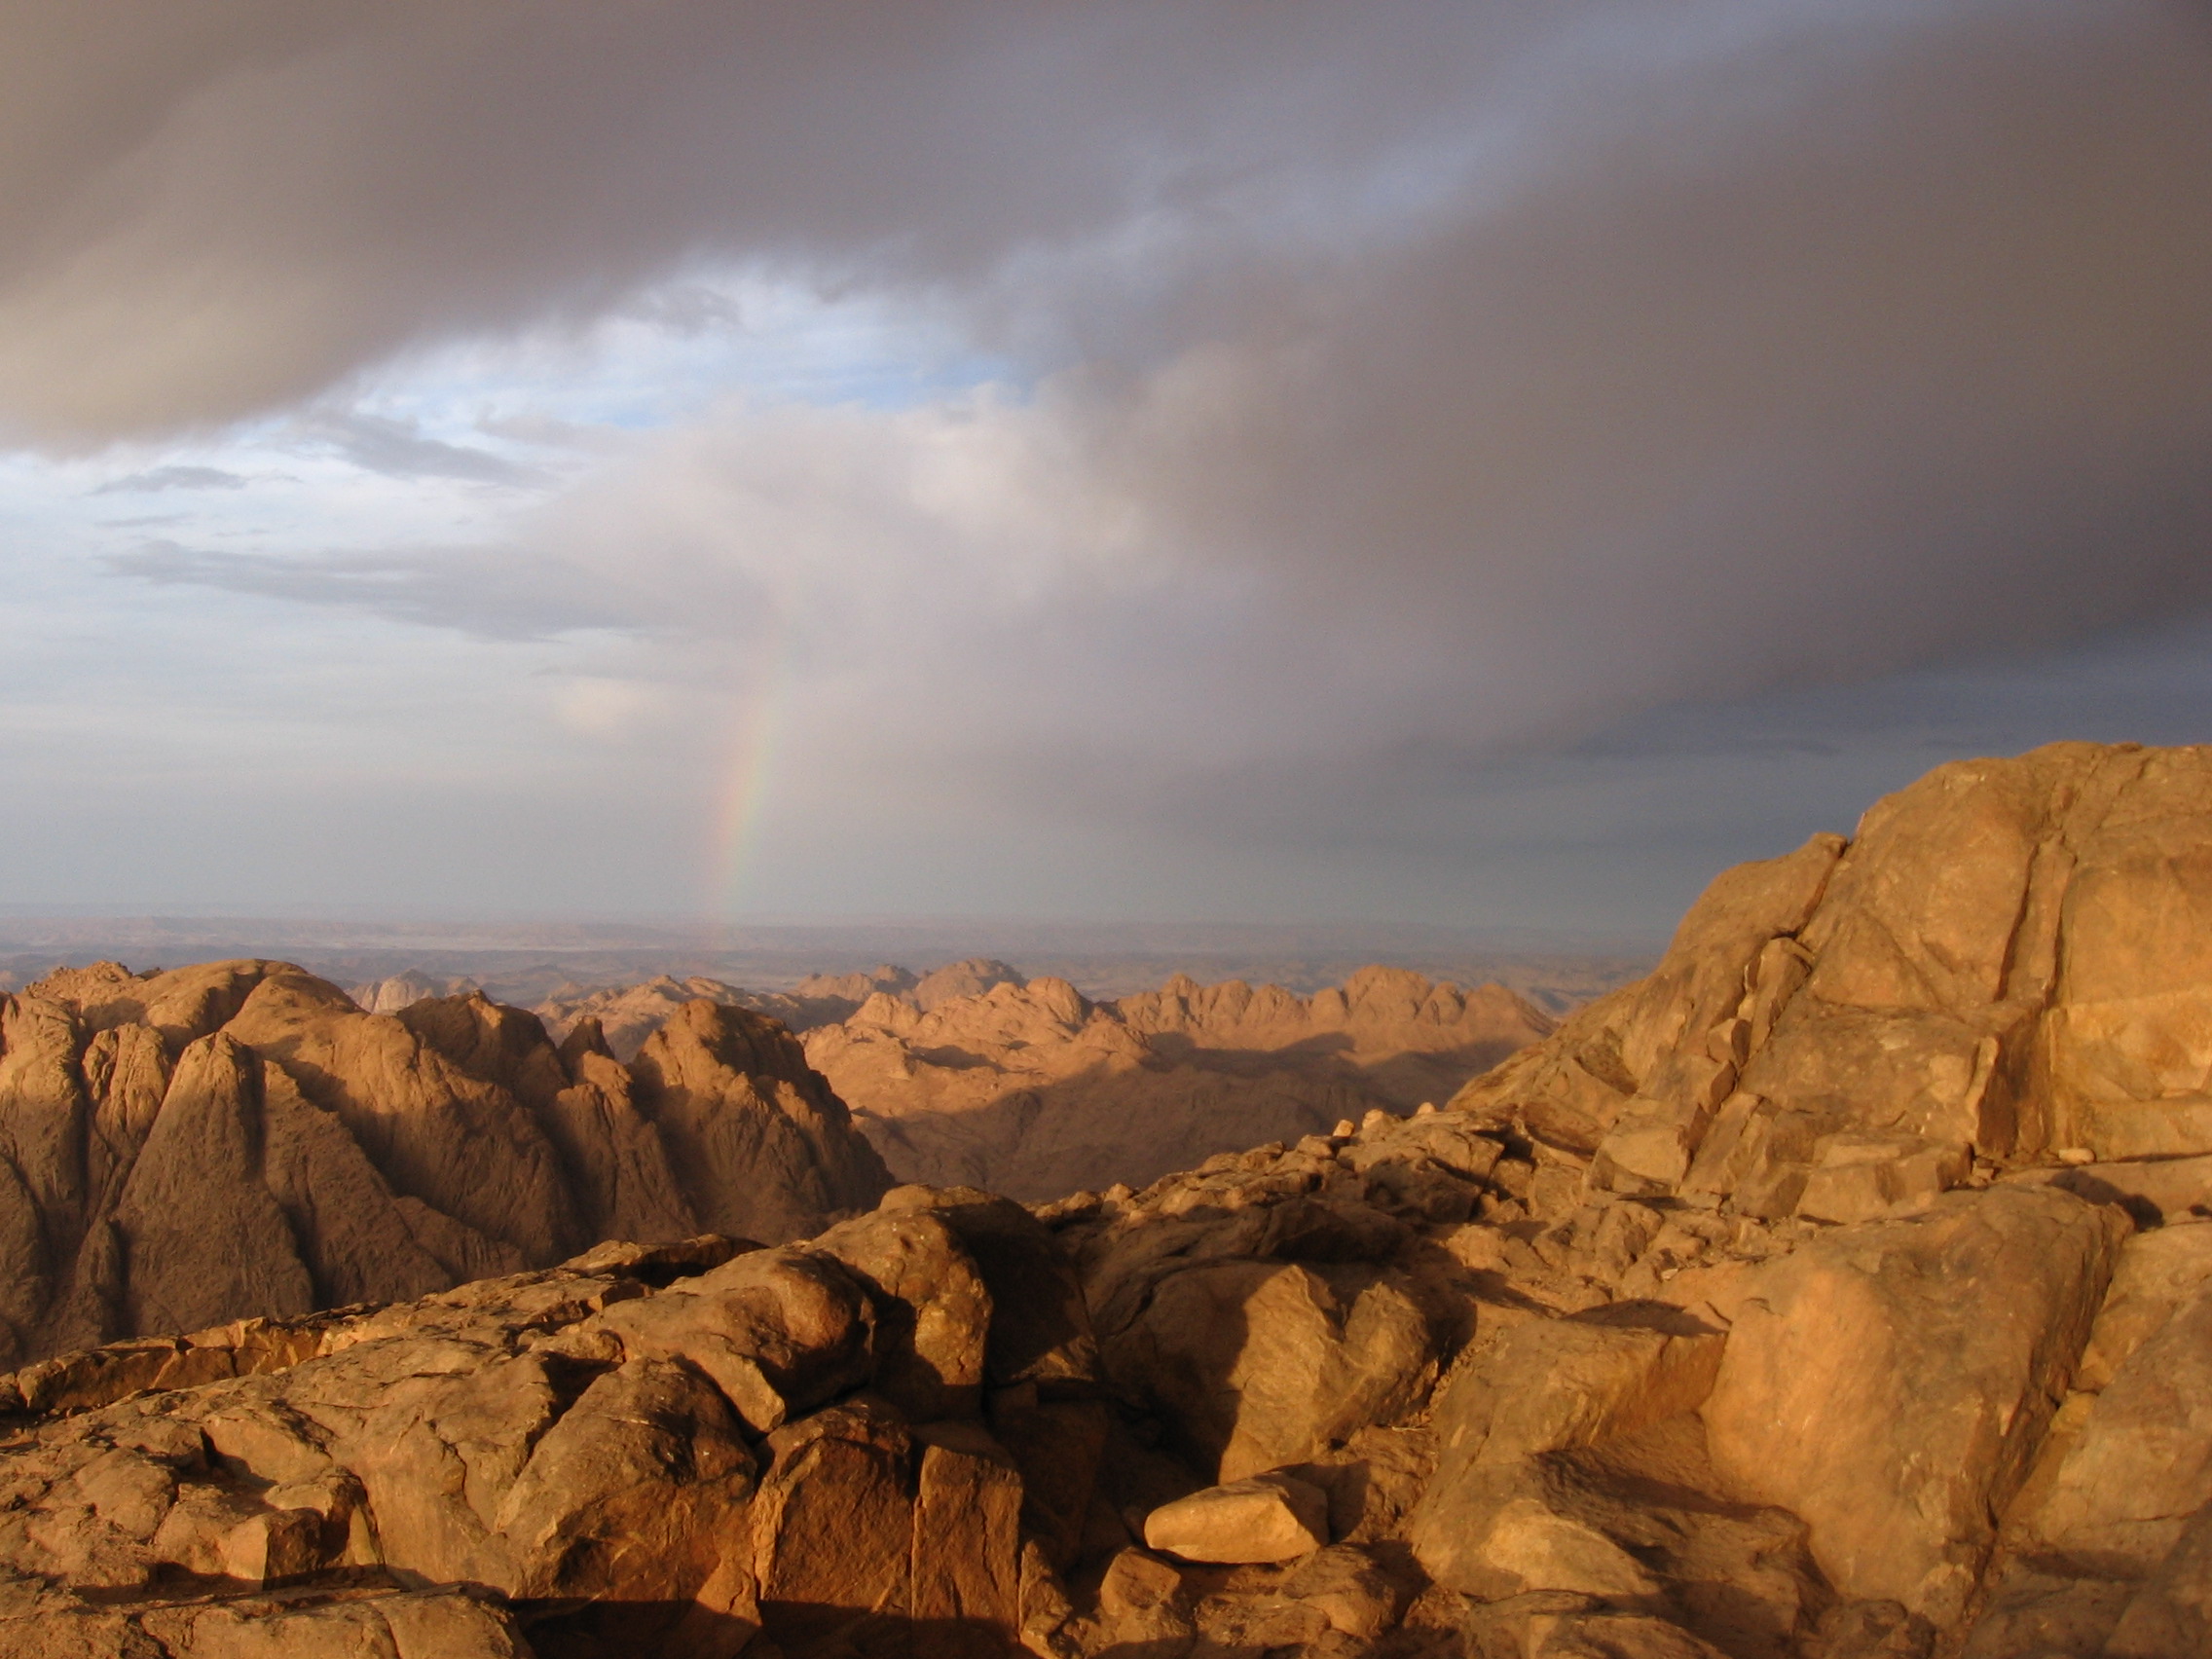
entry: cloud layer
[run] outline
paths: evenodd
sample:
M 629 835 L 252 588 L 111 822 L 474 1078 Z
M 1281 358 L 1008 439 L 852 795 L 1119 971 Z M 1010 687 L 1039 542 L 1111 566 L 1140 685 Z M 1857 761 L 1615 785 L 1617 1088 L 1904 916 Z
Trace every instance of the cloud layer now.
M 1745 697 L 2083 641 L 2202 609 L 2212 589 L 2212 18 L 2186 5 L 2010 0 L 1435 5 L 865 5 L 232 4 L 160 15 L 91 3 L 1 52 L 0 429 L 55 455 L 208 436 L 249 419 L 296 452 L 475 495 L 471 534 L 227 547 L 184 534 L 105 553 L 129 577 L 511 643 L 566 641 L 565 726 L 688 768 L 773 705 L 786 828 L 902 815 L 954 842 L 989 830 L 1316 861 L 1366 844 L 1425 872 L 1450 865 L 1485 771 L 1670 703 Z M 584 337 L 605 316 L 703 343 L 751 326 L 715 271 L 860 301 L 991 366 L 951 387 L 825 405 L 739 387 L 642 432 L 603 427 L 584 450 L 515 447 L 528 422 L 433 428 L 363 399 L 456 342 Z M 167 460 L 100 489 L 214 491 L 240 472 Z

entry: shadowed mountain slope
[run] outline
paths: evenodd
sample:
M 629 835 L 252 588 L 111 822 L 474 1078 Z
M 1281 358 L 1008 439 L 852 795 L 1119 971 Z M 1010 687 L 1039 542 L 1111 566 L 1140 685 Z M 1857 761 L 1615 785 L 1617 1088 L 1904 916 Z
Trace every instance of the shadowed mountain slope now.
M 1493 984 L 1463 991 L 1402 969 L 1369 967 L 1309 997 L 1235 980 L 1205 987 L 1178 975 L 1159 990 L 1092 1004 L 1064 980 L 1005 978 L 983 990 L 927 1004 L 879 993 L 841 1022 L 815 1027 L 803 1037 L 809 1059 L 855 1111 L 858 1124 L 901 1179 L 988 1187 L 1024 1199 L 1146 1181 L 1261 1139 L 1296 1139 L 1379 1108 L 1401 1112 L 1449 1097 L 1464 1081 L 1550 1031 L 1554 1021 L 1521 998 Z

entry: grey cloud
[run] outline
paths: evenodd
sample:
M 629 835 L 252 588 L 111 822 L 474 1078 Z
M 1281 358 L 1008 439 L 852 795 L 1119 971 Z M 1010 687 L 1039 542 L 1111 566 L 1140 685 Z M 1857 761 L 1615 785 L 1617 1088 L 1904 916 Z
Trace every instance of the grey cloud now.
M 545 483 L 545 474 L 487 451 L 424 436 L 416 424 L 350 410 L 322 410 L 301 417 L 292 425 L 298 437 L 326 448 L 362 469 L 396 478 L 444 478 L 505 486 L 525 486 Z
M 105 556 L 102 562 L 114 574 L 163 586 L 198 587 L 348 610 L 394 622 L 454 629 L 484 640 L 535 641 L 587 630 L 649 631 L 651 624 L 614 596 L 595 596 L 513 570 L 516 554 L 480 548 L 342 551 L 310 557 L 211 551 L 159 540 L 139 548 Z
M 16 250 L 0 269 L 0 404 L 24 435 L 57 441 L 234 417 L 299 399 L 364 362 L 426 338 L 602 313 L 694 254 L 739 255 L 851 281 L 972 283 L 1015 249 L 1092 237 L 1162 199 L 1203 199 L 1210 181 L 1295 160 L 1317 123 L 1364 156 L 1465 91 L 1496 40 L 1531 35 L 1532 5 L 1498 7 L 1495 19 L 1426 4 L 1356 20 L 1319 0 L 1272 6 L 1262 27 L 1237 3 L 1166 10 L 1130 0 L 1076 11 L 991 0 L 825 0 L 797 11 L 763 0 L 686 0 L 611 12 L 590 0 L 472 0 L 447 7 L 339 0 L 306 14 L 278 0 L 213 0 L 148 24 L 136 6 L 90 0 L 51 18 L 17 9 L 0 28 L 0 247 Z
M 736 329 L 745 325 L 744 308 L 725 295 L 704 285 L 687 284 L 654 289 L 634 297 L 619 307 L 620 315 L 691 337 L 719 329 Z
M 153 493 L 170 490 L 235 490 L 244 488 L 249 481 L 240 475 L 218 468 L 201 465 L 170 464 L 129 475 L 98 486 L 91 494 Z
M 439 334 L 639 304 L 697 322 L 683 289 L 640 301 L 637 285 L 678 260 L 715 251 L 952 303 L 1003 344 L 1081 363 L 1085 388 L 1063 397 L 1072 464 L 1115 475 L 1160 536 L 1197 562 L 1249 562 L 1334 633 L 1359 623 L 1485 659 L 1484 706 L 1501 723 L 1594 718 L 1633 700 L 1918 661 L 1967 636 L 2033 641 L 2199 602 L 2212 350 L 2212 45 L 2194 10 L 2136 0 L 2085 12 L 2047 0 L 1916 6 L 1710 0 L 1705 5 L 1276 6 L 1260 31 L 1235 4 L 1049 11 L 970 0 L 898 8 L 674 4 L 621 18 L 579 4 L 291 9 L 232 0 L 149 35 L 81 27 L 4 55 L 76 55 L 81 97 L 4 108 L 31 183 L 1 244 L 33 249 L 0 275 L 0 407 L 52 433 L 212 419 L 295 395 L 400 345 Z M 394 474 L 526 483 L 527 468 L 362 415 L 313 414 L 305 426 L 358 463 Z M 1595 668 L 1560 686 L 1563 644 Z

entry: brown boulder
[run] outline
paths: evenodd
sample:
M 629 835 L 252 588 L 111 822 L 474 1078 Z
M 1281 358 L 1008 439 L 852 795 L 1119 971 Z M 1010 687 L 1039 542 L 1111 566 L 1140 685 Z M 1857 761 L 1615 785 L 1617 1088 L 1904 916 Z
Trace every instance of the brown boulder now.
M 979 1270 L 942 1217 L 926 1209 L 886 1209 L 834 1226 L 810 1242 L 809 1249 L 834 1257 L 866 1285 L 875 1298 L 874 1386 L 915 1423 L 978 1414 L 995 1303 Z
M 1160 1278 L 1142 1311 L 1102 1345 L 1108 1375 L 1125 1398 L 1160 1415 L 1198 1467 L 1224 1481 L 1309 1460 L 1369 1423 L 1391 1421 L 1419 1403 L 1436 1374 L 1439 1346 L 1424 1310 L 1401 1274 L 1363 1266 L 1324 1267 L 1231 1260 L 1199 1263 Z
M 1943 1627 L 1964 1610 L 1994 1539 L 1991 1518 L 2021 1485 L 2041 1435 L 2084 1346 L 2125 1230 L 2119 1214 L 2053 1192 L 1995 1191 L 1950 1197 L 1924 1217 L 1842 1230 L 1760 1270 L 1730 1334 L 1713 1393 L 1703 1407 L 1713 1460 L 1738 1497 L 1791 1509 L 1810 1525 L 1812 1549 L 1835 1588 L 1848 1599 L 1895 1601 Z
M 2212 1286 L 2201 1281 L 2168 1316 L 2130 1344 L 2099 1322 L 2118 1362 L 2077 1425 L 2047 1483 L 2040 1482 L 2033 1510 L 2018 1519 L 2023 1547 L 2095 1563 L 2108 1575 L 2148 1574 L 2176 1547 L 2194 1515 L 2212 1505 Z
M 894 1190 L 884 1200 L 884 1212 L 921 1211 L 933 1214 L 952 1232 L 980 1272 L 993 1304 L 985 1360 L 989 1383 L 1000 1388 L 1029 1382 L 1044 1386 L 1090 1382 L 1099 1375 L 1096 1346 L 1082 1281 L 1050 1230 L 1013 1200 L 970 1188 L 933 1189 L 909 1186 Z
M 773 1460 L 752 1511 L 753 1545 L 762 1617 L 769 1634 L 791 1652 L 849 1650 L 925 1655 L 1001 1654 L 1012 1650 L 1019 1611 L 1019 1478 L 1008 1456 L 977 1426 L 945 1423 L 916 1435 L 892 1414 L 863 1400 L 831 1408 L 777 1431 L 766 1444 Z
M 2212 1651 L 2212 1509 L 2199 1512 L 2157 1569 L 2129 1596 L 2102 1650 L 2103 1659 L 2180 1659 Z
M 594 1335 L 611 1335 L 629 1357 L 684 1361 L 714 1382 L 754 1433 L 762 1433 L 869 1379 L 874 1366 L 874 1309 L 858 1280 L 836 1261 L 796 1247 L 750 1252 L 653 1297 L 620 1302 L 578 1329 L 571 1341 L 578 1351 L 588 1353 Z
M 634 1358 L 593 1380 L 539 1439 L 490 1518 L 523 1567 L 512 1593 L 533 1598 L 593 1598 L 617 1602 L 686 1603 L 698 1598 L 724 1563 L 719 1537 L 725 1522 L 751 1496 L 754 1468 L 733 1413 L 696 1372 L 678 1362 Z
M 1286 1473 L 1272 1472 L 1198 1491 L 1152 1511 L 1143 1524 L 1145 1546 L 1191 1562 L 1234 1564 L 1272 1563 L 1301 1559 L 1328 1544 L 1328 1496 L 1322 1490 Z
M 1430 1577 L 1454 1590 L 1493 1597 L 1543 1590 L 1632 1597 L 1657 1595 L 1659 1583 L 1636 1557 L 1571 1501 L 1562 1501 L 1543 1457 L 1617 1440 L 1698 1408 L 1711 1389 L 1721 1356 L 1723 1336 L 1671 1309 L 1628 1308 L 1568 1318 L 1536 1320 L 1507 1330 L 1486 1353 L 1456 1371 L 1431 1410 L 1439 1453 L 1437 1468 L 1412 1518 L 1410 1541 Z

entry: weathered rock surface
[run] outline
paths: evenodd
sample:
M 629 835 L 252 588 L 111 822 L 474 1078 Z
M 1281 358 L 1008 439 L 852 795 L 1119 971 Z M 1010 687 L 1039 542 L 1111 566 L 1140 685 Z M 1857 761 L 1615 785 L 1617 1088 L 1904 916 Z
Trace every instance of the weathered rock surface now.
M 1791 855 L 1726 872 L 1692 908 L 1655 974 L 1574 1014 L 1554 1038 L 1468 1086 L 1456 1105 L 1597 1161 L 1597 1180 L 1617 1192 L 1732 1199 L 1737 1209 L 1851 1221 L 1923 1206 L 1983 1162 L 2159 1159 L 2212 1151 L 2212 939 L 2195 919 L 2212 898 L 2212 752 L 2058 744 L 2017 758 L 1949 764 L 1868 811 L 1854 841 L 1820 835 Z
M 335 987 L 280 963 L 240 960 L 136 977 L 112 964 L 57 973 L 0 1003 L 0 1361 L 16 1363 L 129 1335 L 197 1330 L 237 1318 L 418 1296 L 475 1278 L 549 1264 L 603 1238 L 665 1241 L 714 1230 L 773 1241 L 810 1235 L 836 1214 L 868 1208 L 889 1183 L 881 1165 L 788 1032 L 760 1016 L 700 1001 L 679 1010 L 624 1067 L 582 1027 L 558 1051 L 535 1016 L 468 995 L 413 1001 L 395 1014 L 366 1014 Z
M 1836 1591 L 1854 1600 L 1897 1602 L 1940 1628 L 1955 1624 L 1970 1602 L 1994 1539 L 1992 1522 L 2023 1483 L 2055 1403 L 2074 1374 L 2128 1225 L 2120 1213 L 2055 1193 L 2000 1190 L 1947 1198 L 1923 1216 L 1839 1231 L 1757 1271 L 1748 1289 L 1703 1415 L 1713 1458 L 1732 1493 L 1793 1511 L 1808 1523 L 1813 1553 Z
M 984 1420 L 979 1389 L 994 1346 L 988 1273 L 960 1240 L 1021 1227 L 1053 1258 L 1051 1235 L 1023 1211 L 983 1195 L 908 1195 L 903 1204 L 827 1234 L 818 1246 L 772 1248 L 706 1237 L 668 1247 L 607 1246 L 557 1269 L 492 1279 L 373 1312 L 328 1313 L 184 1339 L 150 1372 L 142 1346 L 38 1366 L 0 1386 L 20 1430 L 0 1452 L 0 1652 L 229 1654 L 212 1633 L 245 1618 L 255 1640 L 308 1651 L 494 1654 L 517 1624 L 540 1652 L 736 1654 L 763 1628 L 789 1651 L 1005 1653 L 1053 1576 L 1032 1543 L 1024 1460 Z M 1081 1298 L 1009 1318 L 997 1375 L 1051 1379 L 1064 1400 L 1095 1388 Z M 466 1585 L 490 1602 L 413 1603 L 393 1590 Z M 291 1583 L 316 1595 L 257 1603 L 238 1596 Z M 1055 1319 L 1072 1315 L 1077 1328 L 1040 1347 Z M 932 1397 L 916 1390 L 916 1359 L 928 1358 Z M 1088 1509 L 1088 1490 L 1056 1495 Z
M 2166 913 L 2192 894 L 2199 755 L 2073 749 L 1946 770 L 1874 810 L 1857 843 L 1828 840 L 1716 881 L 1659 971 L 1469 1087 L 1456 1110 L 1387 1113 L 1029 1208 L 977 1189 L 903 1186 L 806 1241 L 625 1244 L 377 1309 L 289 1312 L 49 1359 L 0 1382 L 0 1651 L 134 1658 L 297 1649 L 411 1654 L 409 1618 L 452 1619 L 451 1651 L 815 1658 L 1030 1653 L 1056 1659 L 2201 1659 L 2212 1624 L 2212 1146 L 2197 1137 L 2193 1009 L 2212 994 Z M 88 1148 L 146 1146 L 191 1053 L 172 1134 L 206 1163 L 210 1237 L 261 1236 L 250 1149 L 292 1110 L 234 1082 L 255 1047 L 249 984 L 87 1023 Z M 706 1106 L 754 1032 L 734 1012 L 693 1005 L 641 1050 L 631 1096 L 692 1127 L 668 1179 L 733 1165 Z M 500 1020 L 420 1006 L 424 1049 L 480 1079 L 517 1039 Z M 8 1177 L 27 1195 L 68 1190 L 45 1118 L 7 1117 Z M 406 1067 L 361 1064 L 345 1109 L 407 1146 Z M 55 1080 L 53 1000 L 22 1000 L 0 1078 Z M 332 1009 L 289 1016 L 296 1055 L 402 1052 Z M 455 1228 L 535 1214 L 529 1163 L 484 1163 L 509 1182 Z M 312 1056 L 293 1085 L 308 1111 L 328 1088 Z M 145 1188 L 136 1226 L 188 1199 Z M 498 1097 L 471 1092 L 449 1109 L 493 1121 Z M 8 1224 L 43 1249 L 37 1202 Z

